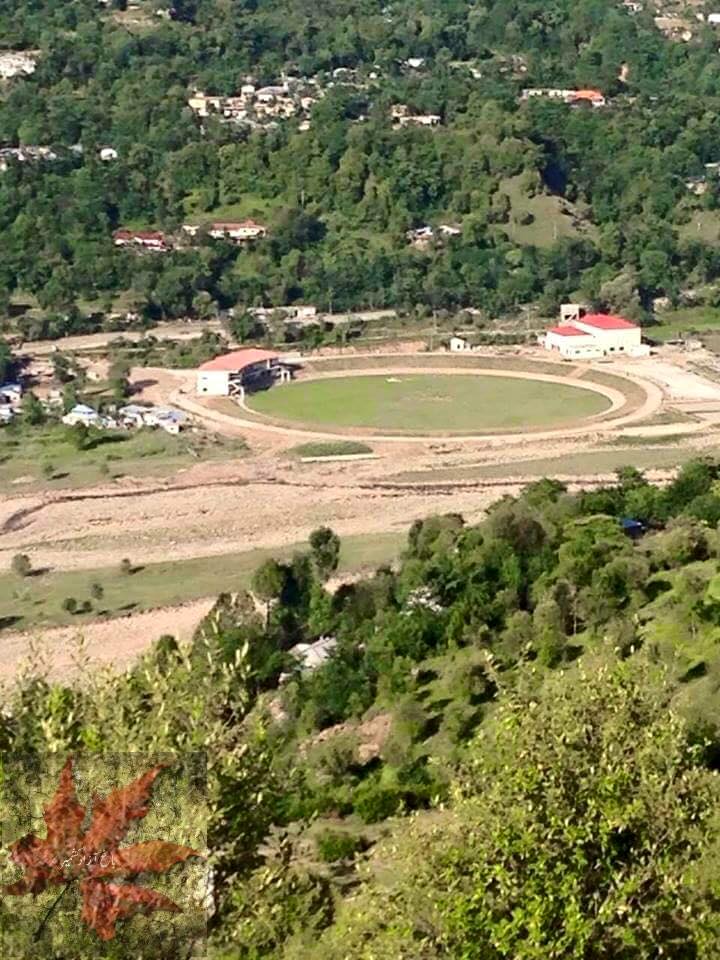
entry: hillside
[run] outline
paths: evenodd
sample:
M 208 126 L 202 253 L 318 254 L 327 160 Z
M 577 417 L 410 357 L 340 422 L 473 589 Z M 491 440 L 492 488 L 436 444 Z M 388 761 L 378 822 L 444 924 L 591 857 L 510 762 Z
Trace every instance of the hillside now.
M 134 755 L 166 757 L 183 771 L 205 758 L 192 813 L 177 796 L 172 829 L 181 836 L 204 825 L 214 873 L 209 955 L 226 958 L 514 958 L 717 957 L 720 929 L 715 897 L 720 839 L 717 822 L 718 680 L 719 464 L 704 459 L 687 464 L 664 490 L 650 485 L 633 467 L 620 470 L 616 485 L 571 496 L 559 482 L 543 480 L 496 504 L 480 527 L 469 527 L 454 513 L 414 523 L 400 564 L 330 591 L 324 586 L 337 567 L 339 542 L 327 528 L 312 534 L 309 552 L 282 563 L 267 559 L 254 573 L 249 594 L 222 595 L 185 649 L 167 637 L 123 676 L 86 673 L 81 686 L 57 685 L 28 675 L 6 691 L 2 721 L 3 769 L 51 771 L 70 752 L 96 764 L 119 743 Z M 123 925 L 122 956 L 186 956 L 198 933 L 138 918 Z M 72 927 L 75 905 L 69 897 L 32 949 L 35 956 L 51 957 Z M 24 956 L 31 905 L 24 900 L 13 919 L 6 897 L 1 906 L 6 940 Z M 74 957 L 98 956 L 91 934 L 74 932 Z M 11 821 L 15 780 L 8 778 L 0 798 Z M 5 862 L 2 875 L 9 881 L 17 868 Z
M 17 320 L 25 336 L 56 335 L 89 327 L 86 311 L 136 308 L 152 318 L 199 315 L 240 305 L 312 302 L 322 308 L 478 306 L 495 316 L 534 302 L 549 316 L 562 300 L 578 294 L 592 304 L 649 320 L 652 298 L 715 282 L 720 271 L 711 230 L 692 227 L 709 221 L 720 197 L 720 181 L 716 176 L 720 75 L 713 27 L 695 21 L 689 43 L 658 30 L 650 9 L 636 13 L 613 0 L 492 2 L 417 0 L 344 0 L 311 8 L 292 0 L 186 0 L 178 4 L 47 0 L 7 0 L 0 25 L 0 49 L 31 57 L 30 73 L 14 67 L 0 85 L 0 223 L 6 255 L 0 271 L 0 305 L 38 304 L 44 313 Z M 234 245 L 180 229 L 250 217 L 267 231 L 259 240 Z M 112 243 L 114 230 L 161 231 L 167 249 L 160 255 Z M 433 226 L 437 239 L 417 250 L 406 231 Z

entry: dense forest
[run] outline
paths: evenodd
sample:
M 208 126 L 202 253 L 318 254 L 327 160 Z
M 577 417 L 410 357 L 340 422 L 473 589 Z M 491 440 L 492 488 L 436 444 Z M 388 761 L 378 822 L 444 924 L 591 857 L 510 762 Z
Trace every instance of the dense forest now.
M 221 596 L 187 648 L 165 638 L 122 676 L 83 670 L 82 683 L 58 683 L 32 671 L 6 692 L 0 723 L 3 820 L 12 824 L 16 792 L 28 769 L 56 772 L 70 752 L 86 765 L 120 749 L 134 756 L 162 756 L 181 771 L 178 783 L 192 782 L 175 800 L 173 822 L 181 842 L 194 841 L 206 823 L 211 879 L 209 955 L 224 958 L 495 960 L 642 960 L 665 957 L 712 960 L 720 951 L 718 780 L 719 757 L 720 463 L 692 461 L 664 489 L 651 485 L 633 467 L 620 470 L 616 484 L 572 496 L 558 481 L 537 481 L 516 498 L 502 498 L 478 527 L 451 513 L 413 524 L 400 564 L 332 591 L 326 586 L 337 566 L 339 542 L 328 528 L 314 532 L 308 550 L 287 562 L 266 561 L 255 573 L 250 594 Z M 2 898 L 0 924 L 12 957 L 190 957 L 203 933 L 187 914 L 177 922 L 138 917 L 122 924 L 108 954 L 76 923 L 77 907 L 69 893 L 30 945 L 39 905 L 47 909 L 53 898 Z M 187 902 L 194 888 L 176 882 L 175 895 Z M 2 863 L 3 881 L 16 879 L 16 865 Z
M 155 317 L 198 315 L 235 306 L 311 302 L 326 310 L 389 306 L 449 309 L 475 305 L 492 317 L 530 303 L 547 315 L 570 296 L 650 322 L 653 297 L 680 298 L 688 289 L 714 303 L 720 267 L 714 215 L 720 201 L 720 179 L 704 168 L 720 159 L 720 59 L 712 27 L 694 21 L 690 43 L 674 42 L 656 29 L 650 8 L 635 15 L 613 0 L 395 0 L 340 0 L 311 6 L 298 0 L 180 0 L 172 6 L 145 0 L 126 9 L 124 0 L 5 0 L 0 16 L 0 50 L 33 50 L 35 72 L 0 81 L 0 148 L 49 147 L 56 159 L 7 159 L 0 177 L 1 303 L 37 302 L 50 319 L 26 321 L 25 335 L 56 335 L 83 328 L 83 315 L 121 301 Z M 284 77 L 313 78 L 316 93 L 307 125 L 292 116 L 261 128 L 195 116 L 187 103 L 194 90 L 228 97 L 250 78 L 256 85 L 278 83 Z M 264 240 L 241 246 L 195 238 L 159 255 L 114 248 L 115 228 L 154 229 L 176 237 L 182 225 L 253 217 L 269 229 Z M 520 95 L 525 87 L 594 88 L 608 100 L 602 110 Z M 408 229 L 453 224 L 460 232 L 419 249 L 407 241 Z M 440 119 L 432 128 L 393 125 L 390 112 L 396 104 Z M 336 83 L 333 73 L 342 67 L 350 78 Z M 101 160 L 101 149 L 113 149 L 115 160 Z M 688 189 L 688 183 L 703 183 L 702 196 Z

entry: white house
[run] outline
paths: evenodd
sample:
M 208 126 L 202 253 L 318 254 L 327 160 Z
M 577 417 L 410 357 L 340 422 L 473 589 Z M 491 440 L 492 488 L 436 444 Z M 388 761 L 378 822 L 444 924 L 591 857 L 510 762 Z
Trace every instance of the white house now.
M 209 236 L 215 239 L 228 239 L 237 243 L 252 241 L 265 236 L 267 232 L 266 227 L 251 219 L 238 222 L 218 222 L 211 224 L 208 232 Z
M 453 334 L 449 341 L 449 348 L 451 352 L 466 352 L 472 350 L 472 348 L 468 340 L 462 337 Z
M 37 56 L 40 51 L 8 51 L 0 53 L 0 78 L 4 79 L 8 79 L 17 75 L 30 75 L 35 72 L 37 61 Z
M 102 147 L 99 151 L 99 159 L 104 162 L 107 162 L 117 160 L 119 155 L 117 150 L 112 147 Z
M 0 406 L 15 406 L 19 405 L 22 397 L 22 388 L 19 383 L 11 382 L 0 385 Z
M 543 344 L 546 349 L 557 352 L 564 357 L 576 359 L 595 359 L 611 355 L 644 356 L 649 355 L 649 348 L 642 344 L 642 332 L 640 327 L 620 317 L 606 314 L 588 314 L 548 329 L 543 339 Z
M 86 426 L 102 426 L 102 416 L 94 409 L 84 404 L 77 404 L 66 414 L 61 418 L 64 424 L 72 426 L 81 423 Z

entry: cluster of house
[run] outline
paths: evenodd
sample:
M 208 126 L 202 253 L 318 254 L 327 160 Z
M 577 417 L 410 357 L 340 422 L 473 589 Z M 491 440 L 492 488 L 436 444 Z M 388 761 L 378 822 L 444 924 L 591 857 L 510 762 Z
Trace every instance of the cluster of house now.
M 708 178 L 720 179 L 720 162 L 711 162 L 704 165 L 706 174 L 687 178 L 685 181 L 685 186 L 687 190 L 697 196 L 700 196 L 706 193 L 709 185 Z
M 422 127 L 435 127 L 440 125 L 442 120 L 441 115 L 431 114 L 415 114 L 411 113 L 409 106 L 404 104 L 395 104 L 391 106 L 391 117 L 393 125 L 397 127 L 417 126 Z
M 224 239 L 239 244 L 255 241 L 266 236 L 268 228 L 252 219 L 247 219 L 239 222 L 214 222 L 203 226 L 186 224 L 181 228 L 187 235 L 194 237 L 204 229 L 208 236 L 214 239 Z
M 252 242 L 266 236 L 268 228 L 251 219 L 237 222 L 215 222 L 204 226 L 187 224 L 182 227 L 183 234 L 194 238 L 203 231 L 212 239 L 223 239 L 239 245 Z M 140 251 L 162 253 L 172 249 L 176 240 L 161 231 L 119 229 L 113 232 L 113 242 L 116 247 L 126 247 Z
M 525 88 L 521 94 L 521 101 L 527 101 L 538 98 L 558 100 L 570 106 L 576 107 L 588 105 L 595 108 L 606 106 L 607 102 L 605 97 L 600 91 L 593 89 L 533 88 Z
M 656 28 L 669 39 L 678 40 L 689 43 L 693 38 L 693 20 L 688 16 L 671 15 L 662 11 L 653 18 Z M 706 24 L 712 27 L 720 27 L 720 13 L 715 12 L 706 14 L 699 11 L 694 13 L 694 19 L 697 23 Z M 623 5 L 632 13 L 636 13 L 643 9 L 642 4 L 630 2 L 626 0 Z M 635 6 L 639 9 L 631 9 Z
M 47 146 L 24 145 L 16 147 L 0 147 L 0 172 L 5 172 L 9 167 L 11 162 L 24 163 L 59 160 L 58 152 Z M 105 146 L 98 149 L 98 156 L 101 161 L 105 162 L 117 160 L 119 155 L 117 150 L 112 147 Z M 67 150 L 69 155 L 82 155 L 84 151 L 82 144 L 73 144 Z
M 294 323 L 299 326 L 307 326 L 318 322 L 319 318 L 317 307 L 314 305 L 291 305 L 293 306 L 267 307 L 250 307 L 247 312 L 261 322 L 264 322 L 270 319 L 275 315 L 282 314 L 284 320 Z
M 427 225 L 406 231 L 406 237 L 411 245 L 419 249 L 423 249 L 435 242 L 449 239 L 461 235 L 462 231 L 460 225 L 446 224 L 441 224 L 437 228 Z
M 22 396 L 22 386 L 16 382 L 0 383 L 0 425 L 9 423 L 14 417 L 21 404 Z
M 100 429 L 138 429 L 144 427 L 159 428 L 171 434 L 179 434 L 188 421 L 183 412 L 167 407 L 144 406 L 132 404 L 118 408 L 114 415 L 103 414 L 86 404 L 77 404 L 61 418 L 63 423 L 70 426 L 79 424 Z
M 540 340 L 545 349 L 558 353 L 563 357 L 573 359 L 597 359 L 609 356 L 623 355 L 634 357 L 649 356 L 650 348 L 642 342 L 642 332 L 639 326 L 619 316 L 599 313 L 586 313 L 579 304 L 562 304 L 560 325 L 549 328 Z
M 12 161 L 21 163 L 43 161 L 53 161 L 58 159 L 57 155 L 50 147 L 44 146 L 25 146 L 21 147 L 4 147 L 0 148 L 0 172 L 5 172 L 9 167 Z
M 20 75 L 28 76 L 34 73 L 37 65 L 37 61 L 40 51 L 33 50 L 31 51 L 4 51 L 0 52 L 0 79 L 8 79 Z
M 301 129 L 308 129 L 310 112 L 313 106 L 323 95 L 316 78 L 301 78 L 283 77 L 282 83 L 260 87 L 249 81 L 242 84 L 238 93 L 233 96 L 213 96 L 197 90 L 188 99 L 188 106 L 201 120 L 214 114 L 223 122 L 238 123 L 260 128 L 271 126 L 277 121 L 297 116 L 301 118 Z

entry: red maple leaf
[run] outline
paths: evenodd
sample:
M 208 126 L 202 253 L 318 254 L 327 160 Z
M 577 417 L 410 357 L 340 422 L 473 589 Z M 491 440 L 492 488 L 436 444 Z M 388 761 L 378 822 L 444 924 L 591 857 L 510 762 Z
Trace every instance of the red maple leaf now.
M 3 887 L 5 893 L 13 895 L 38 894 L 53 885 L 64 885 L 66 890 L 73 882 L 78 882 L 83 899 L 81 919 L 105 941 L 115 937 L 115 923 L 136 913 L 160 910 L 180 912 L 182 908 L 162 894 L 137 884 L 108 882 L 109 878 L 129 878 L 145 872 L 161 873 L 190 857 L 202 855 L 191 848 L 160 840 L 119 847 L 132 822 L 145 816 L 154 781 L 166 764 L 155 766 L 131 783 L 110 792 L 106 798 L 94 796 L 90 822 L 85 830 L 86 808 L 77 801 L 72 773 L 72 759 L 68 758 L 61 772 L 56 793 L 44 810 L 47 836 L 43 839 L 30 833 L 11 844 L 11 860 L 23 868 L 24 878 Z

